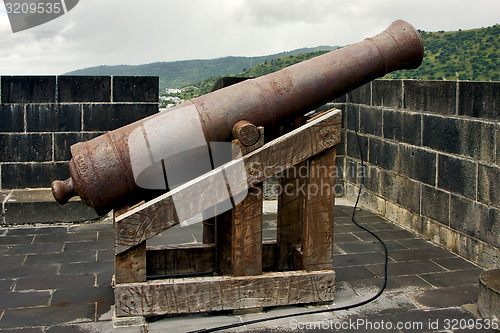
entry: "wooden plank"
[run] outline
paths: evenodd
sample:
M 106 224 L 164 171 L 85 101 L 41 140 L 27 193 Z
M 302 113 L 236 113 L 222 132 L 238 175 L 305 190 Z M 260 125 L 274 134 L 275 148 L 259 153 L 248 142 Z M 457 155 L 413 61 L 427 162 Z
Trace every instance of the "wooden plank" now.
M 115 255 L 115 284 L 125 283 L 136 282 L 141 282 L 146 281 L 146 242 L 143 242 L 119 254 Z
M 142 242 L 179 223 L 176 213 L 173 197 L 176 196 L 176 203 L 186 203 L 180 208 L 184 212 L 189 212 L 192 216 L 226 200 L 220 196 L 213 195 L 214 191 L 226 191 L 225 184 L 220 184 L 218 176 L 220 172 L 219 168 L 205 174 L 173 190 L 128 211 L 117 218 L 117 226 L 119 230 L 128 230 L 128 232 L 115 233 L 115 253 L 120 253 L 133 246 Z M 249 188 L 275 174 L 301 162 L 314 155 L 340 142 L 341 110 L 335 110 L 309 123 L 266 144 L 262 147 L 246 155 L 240 160 L 236 160 L 228 163 L 222 167 L 227 175 L 237 174 L 243 161 L 247 175 L 246 179 L 241 179 L 242 184 L 237 184 Z M 203 198 L 203 200 L 192 202 L 194 197 Z
M 169 276 L 195 274 L 210 274 L 214 272 L 215 268 L 215 248 L 214 244 L 185 244 L 181 245 L 164 247 L 147 247 L 146 257 L 147 277 L 157 276 Z
M 334 219 L 335 189 L 336 170 L 335 166 L 336 156 L 336 146 L 325 151 L 310 158 L 309 170 L 309 175 L 307 179 L 307 194 L 305 200 L 304 210 L 305 214 L 303 228 L 304 228 L 302 250 L 302 266 L 304 270 L 311 271 L 327 269 L 332 269 L 333 265 L 333 235 Z
M 303 162 L 294 166 L 294 170 L 287 170 L 279 180 L 280 187 L 281 191 L 278 197 L 277 226 L 278 260 L 278 270 L 300 269 L 293 264 L 294 245 L 302 243 L 304 211 L 304 203 L 305 197 L 302 191 L 306 181 L 306 179 L 300 176 L 296 171 L 305 167 L 307 163 Z
M 323 302 L 328 302 L 334 300 L 335 271 L 329 270 L 327 271 L 301 272 L 282 272 L 272 273 L 251 277 L 234 277 L 220 276 L 158 280 L 141 283 L 120 284 L 115 287 L 117 316 L 142 316 L 201 312 L 252 308 Z
M 257 275 L 262 273 L 262 216 L 263 185 L 260 183 L 249 189 L 249 192 L 245 199 L 232 210 L 216 218 L 216 234 L 217 272 L 220 274 L 229 274 L 234 276 Z
M 114 261 L 115 279 L 115 284 L 134 282 L 141 282 L 146 281 L 146 242 L 142 242 L 134 246 L 119 254 L 115 255 Z M 128 205 L 113 211 L 113 225 L 115 237 L 117 233 L 123 233 L 127 231 L 118 229 L 117 228 L 116 218 L 121 214 L 129 209 Z

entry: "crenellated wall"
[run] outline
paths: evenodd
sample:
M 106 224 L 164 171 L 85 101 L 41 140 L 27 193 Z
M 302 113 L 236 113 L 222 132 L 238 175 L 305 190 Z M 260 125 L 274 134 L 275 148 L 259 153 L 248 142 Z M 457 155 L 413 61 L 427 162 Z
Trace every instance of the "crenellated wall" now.
M 44 188 L 49 187 L 52 180 L 69 178 L 68 162 L 71 157 L 69 148 L 74 143 L 87 140 L 124 125 L 158 112 L 158 77 L 92 76 L 1 76 L 0 128 L 0 189 Z
M 364 190 L 360 204 L 397 224 L 409 229 L 438 244 L 485 267 L 499 267 L 500 258 L 500 82 L 470 82 L 395 80 L 376 80 L 334 101 L 334 106 L 344 111 L 343 147 L 338 151 L 345 152 L 339 159 L 339 166 L 344 168 L 345 196 L 354 197 L 364 174 Z M 359 140 L 366 167 L 362 173 L 356 129 L 359 131 Z

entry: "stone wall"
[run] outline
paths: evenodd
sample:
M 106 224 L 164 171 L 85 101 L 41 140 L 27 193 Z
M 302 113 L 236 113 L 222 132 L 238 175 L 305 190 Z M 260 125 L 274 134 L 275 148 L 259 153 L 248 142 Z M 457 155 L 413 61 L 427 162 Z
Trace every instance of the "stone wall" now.
M 69 147 L 76 142 L 87 140 L 137 120 L 158 112 L 158 77 L 92 76 L 1 76 L 0 129 L 0 189 L 13 189 L 49 187 L 52 180 L 69 178 L 68 162 L 71 157 Z
M 344 116 L 343 142 L 340 148 L 339 167 L 343 168 L 345 196 L 355 197 L 364 174 L 364 190 L 360 204 L 397 224 L 409 229 L 425 238 L 485 267 L 497 267 L 500 260 L 500 115 L 500 82 L 468 82 L 393 80 L 376 80 L 336 100 L 330 105 L 342 109 Z M 357 134 L 359 130 L 359 142 L 366 167 L 362 172 Z

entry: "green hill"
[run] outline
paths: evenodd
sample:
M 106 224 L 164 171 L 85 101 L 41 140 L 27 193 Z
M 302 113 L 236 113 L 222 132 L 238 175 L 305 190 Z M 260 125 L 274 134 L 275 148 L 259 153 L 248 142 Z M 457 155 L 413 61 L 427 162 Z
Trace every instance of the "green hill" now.
M 403 70 L 386 75 L 384 78 L 395 79 L 403 78 L 429 80 L 458 80 L 468 80 L 487 81 L 491 80 L 496 81 L 500 81 L 500 24 L 489 27 L 469 30 L 428 32 L 421 31 L 421 35 L 424 43 L 425 51 L 424 59 L 422 64 L 417 70 Z
M 236 74 L 261 63 L 277 58 L 321 50 L 332 50 L 336 48 L 331 46 L 321 46 L 314 48 L 304 48 L 278 54 L 255 57 L 228 57 L 204 60 L 189 60 L 170 62 L 160 62 L 148 64 L 138 65 L 99 66 L 76 70 L 63 74 L 66 75 L 119 75 L 159 76 L 160 80 L 160 91 L 164 91 L 165 88 L 179 88 L 189 86 L 213 76 L 220 76 Z

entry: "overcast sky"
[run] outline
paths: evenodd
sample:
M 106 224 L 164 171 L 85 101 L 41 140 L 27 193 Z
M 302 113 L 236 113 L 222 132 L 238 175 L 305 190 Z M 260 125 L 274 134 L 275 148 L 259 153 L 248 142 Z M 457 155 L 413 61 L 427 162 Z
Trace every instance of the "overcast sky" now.
M 61 74 L 72 70 L 99 65 L 140 64 L 161 61 L 214 58 L 228 56 L 251 56 L 272 54 L 304 47 L 313 47 L 321 45 L 347 45 L 379 33 L 396 19 L 405 19 L 418 29 L 430 31 L 467 29 L 490 26 L 500 22 L 500 0 L 281 0 L 99 0 L 81 0 L 75 8 L 55 20 L 37 27 L 16 33 L 12 33 L 3 2 L 0 0 L 0 75 L 33 74 Z

